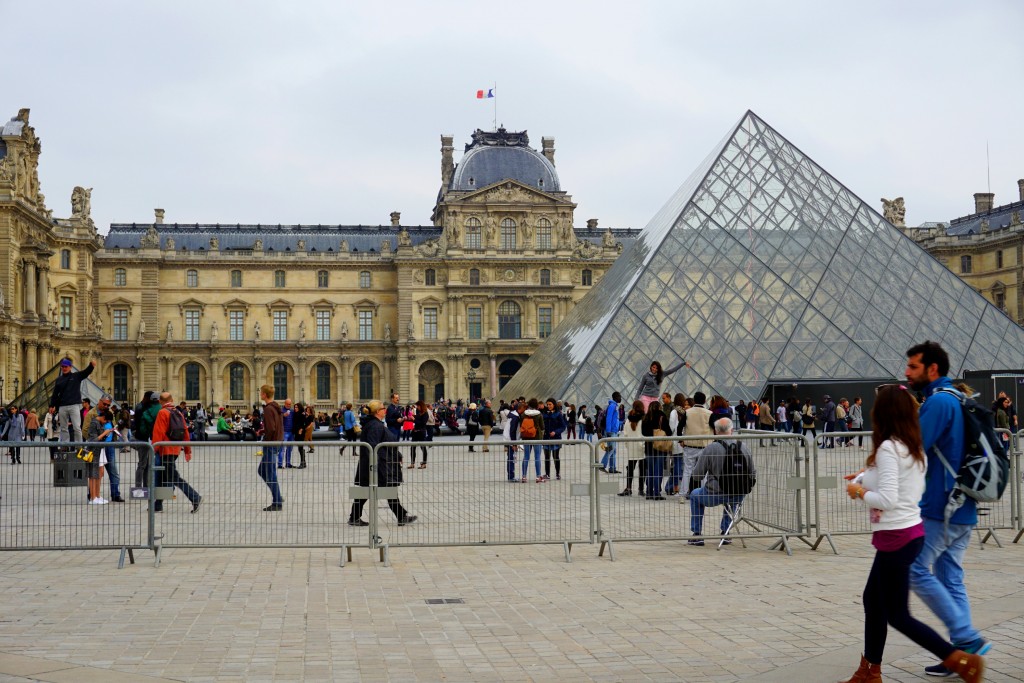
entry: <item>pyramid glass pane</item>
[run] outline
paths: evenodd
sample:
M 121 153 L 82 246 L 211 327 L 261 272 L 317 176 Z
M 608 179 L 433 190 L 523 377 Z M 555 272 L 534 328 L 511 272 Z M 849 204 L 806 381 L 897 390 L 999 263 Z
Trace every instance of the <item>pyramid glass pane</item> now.
M 758 398 L 768 383 L 901 377 L 907 347 L 929 337 L 945 344 L 956 375 L 962 370 L 1024 368 L 1024 331 L 752 112 L 748 112 L 647 225 L 637 242 L 575 308 L 507 386 L 503 396 L 557 396 L 588 404 L 603 404 L 614 390 L 630 400 L 652 359 L 670 367 L 686 358 L 694 367 L 670 375 L 663 388 L 668 391 L 719 393 L 732 400 Z

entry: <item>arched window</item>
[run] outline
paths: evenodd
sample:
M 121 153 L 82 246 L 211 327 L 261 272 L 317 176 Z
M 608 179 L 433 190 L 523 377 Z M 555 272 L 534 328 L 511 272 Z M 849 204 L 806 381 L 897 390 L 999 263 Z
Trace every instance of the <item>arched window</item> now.
M 358 367 L 359 400 L 369 400 L 374 398 L 374 367 L 372 363 L 368 362 L 363 362 Z
M 436 271 L 431 268 L 425 271 L 425 284 L 428 286 L 436 286 Z
M 545 218 L 538 218 L 536 225 L 536 248 L 540 250 L 548 250 L 552 249 L 552 229 L 551 222 Z
M 499 337 L 503 339 L 521 339 L 521 310 L 518 304 L 512 301 L 503 301 L 498 309 Z
M 127 285 L 126 269 L 122 268 L 116 268 L 114 272 L 114 286 L 123 287 Z
M 470 270 L 469 275 L 469 284 L 472 286 L 480 286 L 480 270 L 475 268 Z
M 317 288 L 328 288 L 329 284 L 329 278 L 328 271 L 324 270 L 317 271 Z
M 465 223 L 465 247 L 467 250 L 474 249 L 482 249 L 481 230 L 481 221 L 474 217 L 469 217 Z
M 331 399 L 331 364 L 322 361 L 315 366 L 316 401 L 326 401 Z
M 230 286 L 233 288 L 238 288 L 242 287 L 242 270 L 232 270 L 230 273 Z
M 967 274 L 972 273 L 972 258 L 969 254 L 961 257 L 961 272 Z
M 282 401 L 288 397 L 288 365 L 282 362 L 274 363 L 272 370 L 273 376 L 273 384 L 275 392 L 275 397 Z
M 241 401 L 245 400 L 245 366 L 239 363 L 234 363 L 229 366 L 229 399 L 232 401 Z
M 196 363 L 187 363 L 184 368 L 184 400 L 189 401 L 198 401 L 200 396 L 200 366 Z
M 371 275 L 370 271 L 361 271 L 359 274 L 359 287 L 364 289 L 368 289 L 372 287 Z
M 189 269 L 186 274 L 186 286 L 190 288 L 198 287 L 198 271 L 194 269 Z
M 275 288 L 284 288 L 286 285 L 286 275 L 284 270 L 275 270 L 274 275 L 274 284 Z
M 129 367 L 123 363 L 118 363 L 113 366 L 113 389 L 112 393 L 113 399 L 117 402 L 124 402 L 128 400 L 129 372 Z
M 71 269 L 71 251 L 68 249 L 62 249 L 60 252 L 60 267 L 63 269 Z
M 500 240 L 501 238 L 500 248 L 504 250 L 513 250 L 517 248 L 517 225 L 514 219 L 506 218 L 501 221 L 501 227 Z
M 539 277 L 540 285 L 545 286 L 550 286 L 551 282 L 551 271 L 548 269 L 541 269 Z
M 588 269 L 584 269 L 582 272 L 582 286 L 592 286 L 593 279 L 592 270 Z

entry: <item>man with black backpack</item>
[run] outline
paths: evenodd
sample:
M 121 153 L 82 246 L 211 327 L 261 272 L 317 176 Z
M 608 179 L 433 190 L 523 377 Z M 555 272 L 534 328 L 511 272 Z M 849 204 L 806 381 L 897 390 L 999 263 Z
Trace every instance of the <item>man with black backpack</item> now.
M 723 536 L 727 535 L 733 523 L 739 507 L 745 496 L 749 494 L 756 482 L 756 469 L 751 455 L 741 442 L 723 440 L 733 433 L 733 423 L 731 417 L 722 417 L 714 422 L 715 441 L 704 447 L 698 456 L 692 475 L 701 481 L 701 486 L 690 493 L 691 531 L 694 537 L 687 541 L 688 545 L 703 546 L 702 530 L 705 507 L 724 506 L 720 529 Z M 730 544 L 731 540 L 725 539 L 722 544 Z
M 969 601 L 964 583 L 963 559 L 978 518 L 975 500 L 963 494 L 957 498 L 961 505 L 946 519 L 946 511 L 957 484 L 957 477 L 950 473 L 943 462 L 943 457 L 953 472 L 958 472 L 966 454 L 965 421 L 961 405 L 962 393 L 957 390 L 948 376 L 950 365 L 948 354 L 937 342 L 926 341 L 907 350 L 906 380 L 926 398 L 919 411 L 923 445 L 927 458 L 926 487 L 920 504 L 925 533 L 924 546 L 910 570 L 911 586 L 916 594 L 943 622 L 949 631 L 949 638 L 956 648 L 972 654 L 985 654 L 992 647 L 972 625 Z M 943 677 L 956 675 L 941 664 L 925 667 L 928 675 Z
M 176 462 L 183 447 L 186 462 L 191 460 L 192 455 L 191 446 L 156 446 L 157 465 L 163 465 L 163 470 L 158 472 L 158 487 L 178 487 L 192 504 L 192 513 L 197 513 L 203 498 L 181 477 L 176 468 Z M 160 408 L 153 426 L 152 439 L 153 444 L 161 442 L 186 442 L 190 441 L 187 425 L 184 417 L 174 404 L 171 393 L 166 391 L 159 394 Z M 156 512 L 162 512 L 163 500 L 157 500 L 154 507 Z

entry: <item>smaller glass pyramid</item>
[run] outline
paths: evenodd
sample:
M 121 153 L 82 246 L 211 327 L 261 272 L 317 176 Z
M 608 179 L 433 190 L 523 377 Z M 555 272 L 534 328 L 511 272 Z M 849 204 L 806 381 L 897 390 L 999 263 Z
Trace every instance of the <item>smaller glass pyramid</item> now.
M 668 377 L 665 390 L 690 394 L 699 390 L 736 400 L 760 396 L 768 383 L 901 377 L 907 348 L 924 339 L 940 340 L 951 356 L 953 376 L 965 369 L 1024 368 L 1024 331 L 752 112 L 748 112 L 650 222 L 633 247 L 619 258 L 598 285 L 581 301 L 502 391 L 502 396 L 557 396 L 587 404 L 602 403 L 616 390 L 629 400 L 653 359 L 668 367 L 686 359 L 694 368 Z

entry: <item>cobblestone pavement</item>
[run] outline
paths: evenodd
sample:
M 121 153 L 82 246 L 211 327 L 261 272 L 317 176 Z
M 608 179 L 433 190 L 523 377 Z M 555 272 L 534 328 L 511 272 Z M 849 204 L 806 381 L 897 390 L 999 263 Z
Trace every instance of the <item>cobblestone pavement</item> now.
M 367 549 L 355 550 L 353 561 L 342 568 L 337 550 L 166 550 L 159 569 L 147 553 L 138 553 L 138 563 L 116 570 L 116 551 L 10 552 L 1 554 L 0 680 L 5 681 L 507 681 L 833 681 L 851 672 L 860 652 L 862 616 L 859 596 L 873 555 L 866 536 L 842 537 L 839 556 L 796 544 L 793 557 L 767 550 L 768 541 L 755 540 L 721 549 L 688 547 L 679 542 L 620 543 L 614 561 L 598 556 L 596 546 L 577 545 L 568 564 L 560 546 L 392 548 L 389 568 Z M 968 553 L 968 580 L 976 623 L 994 643 L 988 681 L 1024 681 L 1024 545 L 975 546 Z M 931 658 L 898 634 L 892 634 L 886 653 L 887 681 L 920 681 Z M 915 614 L 936 623 L 924 607 L 915 602 Z M 460 599 L 461 603 L 427 604 L 432 599 Z

